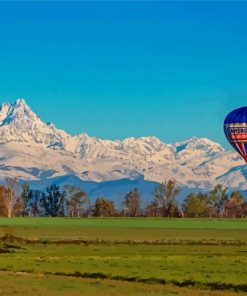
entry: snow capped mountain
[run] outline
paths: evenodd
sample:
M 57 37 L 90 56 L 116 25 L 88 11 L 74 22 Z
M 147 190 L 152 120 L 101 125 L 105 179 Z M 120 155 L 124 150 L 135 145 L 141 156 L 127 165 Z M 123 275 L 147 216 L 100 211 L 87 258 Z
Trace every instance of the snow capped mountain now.
M 217 143 L 213 142 L 206 138 L 202 138 L 198 139 L 195 137 L 194 137 L 182 142 L 178 142 L 174 144 L 175 149 L 176 147 L 176 152 L 179 157 L 184 157 L 185 159 L 187 154 L 188 156 L 188 152 L 192 152 L 196 157 L 199 155 L 205 155 L 209 156 L 214 154 L 215 153 L 224 152 L 224 149 Z
M 141 180 L 152 182 L 159 182 L 172 177 L 183 186 L 193 188 L 209 188 L 218 183 L 222 183 L 230 188 L 247 189 L 247 172 L 243 160 L 234 152 L 225 151 L 220 145 L 205 138 L 197 138 L 193 137 L 184 141 L 171 144 L 167 144 L 154 137 L 128 138 L 121 141 L 104 140 L 88 136 L 84 133 L 74 136 L 56 128 L 52 123 L 45 123 L 33 112 L 23 99 L 17 99 L 13 104 L 3 103 L 0 109 L 0 178 L 8 176 L 17 176 L 19 179 L 45 183 L 62 178 L 67 180 L 65 176 L 72 176 L 79 182 L 111 182 L 123 179 L 132 180 Z

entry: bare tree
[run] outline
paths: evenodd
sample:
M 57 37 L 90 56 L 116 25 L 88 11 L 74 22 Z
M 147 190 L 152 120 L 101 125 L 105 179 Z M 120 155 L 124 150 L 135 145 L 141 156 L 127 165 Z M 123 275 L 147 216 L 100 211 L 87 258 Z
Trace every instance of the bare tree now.
M 146 215 L 149 217 L 158 217 L 159 215 L 159 209 L 157 201 L 155 200 L 148 204 L 145 210 L 146 210 Z
M 247 215 L 247 201 L 245 201 L 244 197 L 239 191 L 235 191 L 233 192 L 232 192 L 229 199 L 225 201 L 224 206 L 224 217 L 231 217 L 235 218 L 238 217 L 243 217 Z
M 81 191 L 78 187 L 71 185 L 65 185 L 64 187 L 66 199 L 66 203 L 68 210 L 70 216 L 73 217 L 78 216 L 78 217 L 83 215 L 83 211 L 84 211 L 83 205 L 87 202 L 87 196 L 85 192 Z
M 5 179 L 5 190 L 6 188 L 5 195 L 5 202 L 7 210 L 7 216 L 10 217 L 14 216 L 17 212 L 23 210 L 23 208 L 19 199 L 20 196 L 18 194 L 18 182 L 17 178 L 9 178 L 9 177 Z
M 139 215 L 140 213 L 140 202 L 141 200 L 139 192 L 137 188 L 132 189 L 130 192 L 126 194 L 124 203 L 126 207 L 126 214 L 129 216 L 134 217 Z
M 6 201 L 6 194 L 7 196 L 6 188 L 4 186 L 0 185 L 0 216 L 3 216 L 7 217 L 8 215 L 8 213 Z

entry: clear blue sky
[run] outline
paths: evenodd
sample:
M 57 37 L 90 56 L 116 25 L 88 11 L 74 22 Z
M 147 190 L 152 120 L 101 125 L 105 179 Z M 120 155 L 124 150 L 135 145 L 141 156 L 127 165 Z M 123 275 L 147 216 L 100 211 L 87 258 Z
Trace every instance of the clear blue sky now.
M 192 136 L 207 137 L 228 147 L 222 131 L 222 123 L 226 114 L 232 109 L 247 104 L 247 3 L 241 2 L 189 2 L 166 3 L 152 2 L 80 2 L 68 3 L 64 2 L 22 3 L 0 3 L 0 101 L 12 101 L 19 97 L 24 97 L 33 110 L 39 114 L 43 120 L 54 122 L 56 126 L 72 133 L 86 132 L 93 136 L 112 139 L 134 136 L 156 136 L 167 142 L 172 142 Z

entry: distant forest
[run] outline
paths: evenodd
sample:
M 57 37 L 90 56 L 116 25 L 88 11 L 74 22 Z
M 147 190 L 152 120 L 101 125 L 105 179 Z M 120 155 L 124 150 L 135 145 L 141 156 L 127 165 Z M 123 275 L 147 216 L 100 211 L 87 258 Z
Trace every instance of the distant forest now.
M 43 191 L 31 189 L 26 182 L 20 188 L 17 178 L 6 178 L 0 188 L 0 216 L 10 217 L 27 216 L 74 217 L 89 217 L 91 216 L 100 217 L 191 217 L 195 218 L 216 217 L 243 218 L 247 216 L 247 202 L 239 191 L 235 191 L 229 194 L 228 189 L 219 184 L 207 193 L 201 192 L 188 194 L 180 206 L 177 199 L 180 189 L 177 185 L 175 180 L 169 180 L 162 183 L 157 186 L 154 191 L 152 201 L 144 206 L 141 206 L 141 197 L 137 187 L 126 194 L 117 207 L 114 202 L 103 197 L 98 197 L 94 203 L 90 203 L 90 197 L 84 192 L 75 186 L 70 185 L 66 185 L 62 188 L 54 184 L 48 187 Z

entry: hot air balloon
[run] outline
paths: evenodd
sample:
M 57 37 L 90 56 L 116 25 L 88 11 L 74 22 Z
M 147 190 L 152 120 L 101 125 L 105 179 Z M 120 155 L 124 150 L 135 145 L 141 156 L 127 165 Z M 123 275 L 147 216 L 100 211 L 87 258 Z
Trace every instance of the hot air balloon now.
M 224 122 L 224 131 L 227 138 L 230 143 L 237 152 L 243 157 L 247 164 L 247 107 L 242 107 L 235 110 L 234 110 L 227 115 Z

